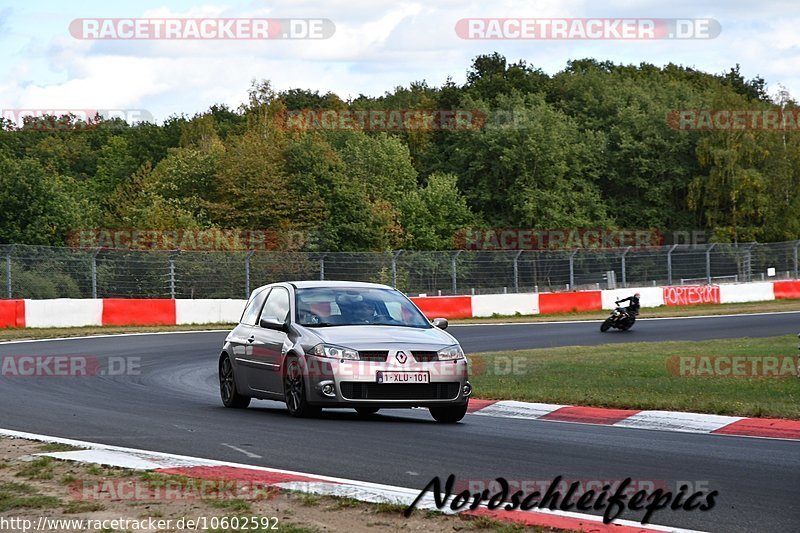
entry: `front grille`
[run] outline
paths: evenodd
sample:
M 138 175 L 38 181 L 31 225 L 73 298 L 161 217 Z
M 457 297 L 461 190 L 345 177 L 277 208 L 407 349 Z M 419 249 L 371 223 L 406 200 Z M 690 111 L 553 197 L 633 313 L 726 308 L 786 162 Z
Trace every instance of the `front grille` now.
M 429 362 L 438 361 L 438 353 L 435 351 L 413 351 L 412 354 L 414 358 L 417 362 Z
M 364 361 L 385 362 L 388 355 L 388 351 L 359 351 L 359 359 Z
M 459 394 L 459 382 L 430 383 L 426 384 L 382 384 L 370 382 L 342 382 L 340 386 L 342 395 L 347 399 L 364 400 L 438 400 L 453 399 Z

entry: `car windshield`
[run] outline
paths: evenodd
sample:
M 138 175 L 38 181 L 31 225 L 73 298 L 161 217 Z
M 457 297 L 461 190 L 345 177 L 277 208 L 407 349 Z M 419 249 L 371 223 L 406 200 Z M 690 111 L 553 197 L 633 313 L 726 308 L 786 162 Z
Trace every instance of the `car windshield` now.
M 379 288 L 326 288 L 307 288 L 297 289 L 296 296 L 297 324 L 309 327 L 320 327 L 354 325 L 384 325 L 423 328 L 433 327 L 424 315 L 399 291 Z

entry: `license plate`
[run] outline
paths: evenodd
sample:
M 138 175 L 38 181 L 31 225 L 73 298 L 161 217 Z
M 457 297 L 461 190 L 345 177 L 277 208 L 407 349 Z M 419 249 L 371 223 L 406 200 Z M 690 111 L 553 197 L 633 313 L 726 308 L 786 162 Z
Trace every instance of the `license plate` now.
M 377 383 L 429 383 L 429 372 L 405 372 L 383 371 L 377 371 Z

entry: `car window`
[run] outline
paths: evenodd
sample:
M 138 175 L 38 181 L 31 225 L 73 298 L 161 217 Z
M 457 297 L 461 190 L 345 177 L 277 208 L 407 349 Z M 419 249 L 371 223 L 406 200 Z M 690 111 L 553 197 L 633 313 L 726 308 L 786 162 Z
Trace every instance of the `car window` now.
M 384 304 L 389 315 L 392 319 L 400 321 L 404 320 L 403 309 L 401 303 L 396 301 L 392 301 L 386 302 Z
M 296 291 L 297 323 L 301 325 L 315 327 L 353 325 L 388 325 L 425 328 L 431 327 L 425 316 L 399 291 L 381 288 L 335 287 L 320 287 L 316 288 L 301 288 Z
M 284 322 L 288 318 L 289 310 L 289 295 L 287 290 L 276 286 L 272 291 L 267 299 L 260 316 L 259 320 L 268 317 L 275 317 Z
M 253 295 L 243 314 L 241 321 L 242 324 L 251 325 L 255 325 L 258 316 L 267 294 L 270 292 L 269 289 L 265 289 Z

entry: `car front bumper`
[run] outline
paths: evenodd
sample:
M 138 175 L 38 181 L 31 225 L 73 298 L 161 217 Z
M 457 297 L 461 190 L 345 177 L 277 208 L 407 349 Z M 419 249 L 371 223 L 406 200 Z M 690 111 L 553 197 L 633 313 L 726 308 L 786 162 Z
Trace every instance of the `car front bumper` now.
M 460 405 L 466 402 L 472 391 L 468 379 L 468 365 L 465 359 L 446 361 L 418 362 L 410 360 L 402 364 L 397 362 L 353 361 L 307 356 L 307 380 L 310 403 L 324 407 L 355 407 L 364 406 L 386 408 L 428 407 L 439 405 Z M 378 377 L 378 372 L 404 372 L 418 375 L 428 373 L 428 383 L 380 383 Z

